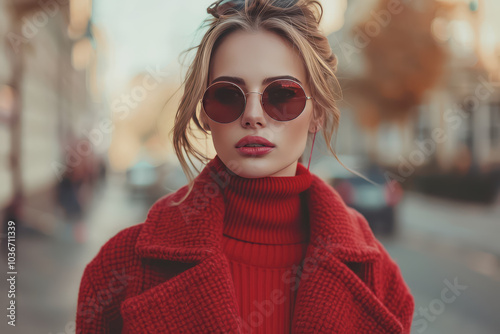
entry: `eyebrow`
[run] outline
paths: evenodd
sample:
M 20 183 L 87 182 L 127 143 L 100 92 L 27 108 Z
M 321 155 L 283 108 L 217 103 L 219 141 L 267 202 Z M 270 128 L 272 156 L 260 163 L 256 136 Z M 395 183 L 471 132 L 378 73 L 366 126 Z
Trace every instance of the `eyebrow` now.
M 242 78 L 238 77 L 228 76 L 221 76 L 211 81 L 210 85 L 216 82 L 223 81 L 227 81 L 235 83 L 243 86 L 247 86 L 245 82 Z M 283 76 L 266 77 L 262 82 L 263 86 L 273 81 L 280 79 L 287 79 L 296 81 L 302 85 L 301 81 L 298 79 L 292 76 L 288 75 L 281 75 Z

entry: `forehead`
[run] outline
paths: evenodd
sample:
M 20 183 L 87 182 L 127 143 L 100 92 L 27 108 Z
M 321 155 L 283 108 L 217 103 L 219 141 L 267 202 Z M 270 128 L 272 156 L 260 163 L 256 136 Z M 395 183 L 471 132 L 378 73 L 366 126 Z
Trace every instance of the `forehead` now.
M 248 84 L 260 84 L 263 79 L 271 76 L 290 75 L 298 79 L 304 83 L 306 79 L 306 70 L 298 50 L 294 49 L 291 43 L 275 33 L 261 30 L 257 32 L 236 31 L 231 33 L 225 37 L 214 52 L 211 61 L 209 77 L 210 82 L 214 79 L 220 76 L 234 76 L 241 77 Z

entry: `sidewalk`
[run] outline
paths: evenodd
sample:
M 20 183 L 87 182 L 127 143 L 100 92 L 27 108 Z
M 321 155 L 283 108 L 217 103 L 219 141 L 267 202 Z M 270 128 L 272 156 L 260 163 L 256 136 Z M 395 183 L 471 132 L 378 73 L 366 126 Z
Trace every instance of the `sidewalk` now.
M 122 229 L 143 222 L 149 207 L 139 200 L 130 198 L 124 186 L 124 178 L 118 175 L 110 175 L 95 193 L 83 224 L 70 224 L 63 222 L 57 224 L 58 228 L 52 236 L 45 235 L 32 229 L 20 227 L 16 242 L 16 258 L 18 274 L 16 284 L 16 296 L 17 312 L 16 327 L 9 326 L 5 320 L 0 325 L 0 333 L 39 333 L 46 334 L 69 333 L 68 328 L 73 328 L 75 319 L 78 291 L 83 271 L 86 265 L 97 253 L 103 244 Z M 6 284 L 0 284 L 0 292 L 3 296 L 7 295 Z

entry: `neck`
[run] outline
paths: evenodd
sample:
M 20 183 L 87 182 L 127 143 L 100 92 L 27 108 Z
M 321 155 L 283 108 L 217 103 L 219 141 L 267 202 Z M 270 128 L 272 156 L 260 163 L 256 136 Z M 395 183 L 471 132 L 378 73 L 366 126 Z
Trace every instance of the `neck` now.
M 305 203 L 305 192 L 311 184 L 311 174 L 301 163 L 297 163 L 296 171 L 294 176 L 265 177 L 261 178 L 245 178 L 232 173 L 222 162 L 217 155 L 215 161 L 221 169 L 225 169 L 230 176 L 227 185 L 222 189 L 226 202 L 226 209 L 224 219 L 224 228 L 223 233 L 228 237 L 253 243 L 272 244 L 290 244 L 307 242 L 309 237 L 308 212 Z

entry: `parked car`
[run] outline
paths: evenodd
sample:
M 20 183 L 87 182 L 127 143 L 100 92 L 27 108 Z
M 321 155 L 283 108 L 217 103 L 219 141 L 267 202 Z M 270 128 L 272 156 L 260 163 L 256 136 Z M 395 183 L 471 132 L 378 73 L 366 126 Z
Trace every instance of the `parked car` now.
M 398 182 L 387 177 L 387 173 L 379 167 L 371 164 L 367 161 L 359 157 L 353 156 L 340 156 L 339 159 L 348 167 L 363 175 L 374 183 L 371 183 L 363 178 L 352 173 L 339 164 L 333 157 L 328 157 L 314 166 L 313 172 L 327 181 L 335 188 L 346 204 L 360 212 L 367 220 L 373 232 L 380 235 L 390 235 L 394 233 L 397 222 L 395 209 L 402 196 L 402 188 Z

